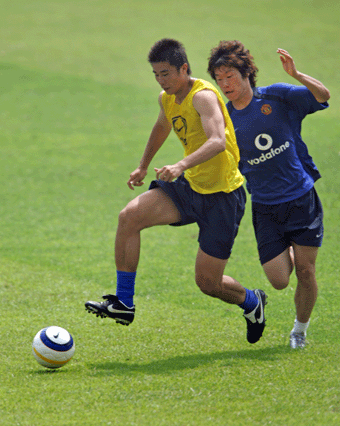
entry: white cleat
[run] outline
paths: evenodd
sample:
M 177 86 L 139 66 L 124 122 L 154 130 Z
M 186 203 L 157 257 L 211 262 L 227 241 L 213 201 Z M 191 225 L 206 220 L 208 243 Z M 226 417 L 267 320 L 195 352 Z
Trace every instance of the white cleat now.
M 306 346 L 306 335 L 303 331 L 302 333 L 292 332 L 290 335 L 290 346 L 292 349 L 303 348 Z

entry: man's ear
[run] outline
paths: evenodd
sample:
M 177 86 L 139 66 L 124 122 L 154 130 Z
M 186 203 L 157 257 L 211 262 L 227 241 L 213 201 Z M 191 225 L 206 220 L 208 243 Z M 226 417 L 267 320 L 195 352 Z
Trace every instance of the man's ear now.
M 181 66 L 180 70 L 184 72 L 186 74 L 187 74 L 188 66 L 188 65 L 189 64 L 185 63 Z

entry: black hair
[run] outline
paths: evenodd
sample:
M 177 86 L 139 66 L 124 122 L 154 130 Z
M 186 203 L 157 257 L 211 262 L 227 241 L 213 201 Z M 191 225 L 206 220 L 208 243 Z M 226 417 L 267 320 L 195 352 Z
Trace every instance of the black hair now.
M 253 56 L 250 53 L 240 41 L 235 40 L 233 41 L 220 41 L 219 45 L 211 50 L 211 54 L 209 58 L 208 72 L 213 79 L 216 80 L 215 73 L 215 69 L 224 66 L 235 68 L 239 71 L 243 78 L 249 78 L 251 87 L 256 87 L 256 81 L 258 69 L 255 64 Z
M 186 63 L 188 65 L 187 74 L 190 75 L 191 71 L 190 65 L 188 61 L 184 46 L 176 40 L 172 39 L 164 38 L 154 44 L 149 53 L 148 58 L 149 63 L 167 62 L 178 70 Z

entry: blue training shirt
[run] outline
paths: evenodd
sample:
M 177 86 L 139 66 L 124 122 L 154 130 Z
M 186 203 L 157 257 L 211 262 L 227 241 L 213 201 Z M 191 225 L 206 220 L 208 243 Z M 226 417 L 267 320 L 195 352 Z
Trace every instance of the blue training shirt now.
M 227 106 L 234 125 L 237 141 L 240 151 L 241 160 L 239 166 L 241 172 L 247 179 L 246 187 L 254 202 L 265 204 L 278 204 L 296 199 L 308 192 L 320 175 L 301 137 L 301 123 L 305 116 L 328 107 L 328 103 L 318 103 L 310 91 L 304 86 L 297 86 L 283 83 L 279 83 L 270 86 L 255 88 L 253 99 L 247 107 L 241 110 L 236 110 L 229 101 Z

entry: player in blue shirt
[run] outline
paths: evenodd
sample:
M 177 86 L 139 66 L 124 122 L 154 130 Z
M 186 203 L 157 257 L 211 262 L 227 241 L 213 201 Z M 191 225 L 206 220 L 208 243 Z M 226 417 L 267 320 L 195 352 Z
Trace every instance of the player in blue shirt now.
M 281 290 L 287 287 L 290 275 L 295 265 L 297 280 L 297 286 L 295 294 L 296 318 L 290 336 L 290 347 L 295 348 L 303 348 L 306 343 L 306 333 L 317 296 L 317 285 L 315 273 L 316 257 L 323 238 L 323 215 L 322 206 L 313 184 L 320 175 L 301 137 L 301 123 L 305 116 L 328 107 L 329 91 L 320 81 L 298 71 L 292 58 L 286 50 L 278 49 L 284 70 L 302 85 L 294 85 L 281 83 L 263 87 L 256 87 L 256 77 L 258 70 L 250 53 L 240 41 L 221 41 L 218 46 L 212 49 L 209 61 L 208 71 L 228 99 L 227 106 L 234 126 L 241 157 L 239 168 L 247 180 L 247 187 L 252 199 L 253 222 L 261 264 L 269 280 L 275 289 Z

